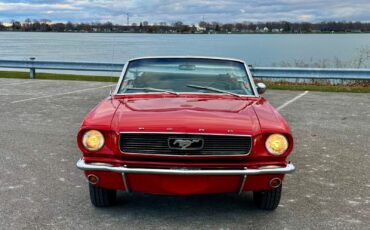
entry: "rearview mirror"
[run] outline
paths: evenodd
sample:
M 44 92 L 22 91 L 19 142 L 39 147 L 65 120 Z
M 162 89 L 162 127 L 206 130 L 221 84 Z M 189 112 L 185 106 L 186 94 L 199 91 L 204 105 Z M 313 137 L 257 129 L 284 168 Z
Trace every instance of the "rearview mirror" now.
M 258 94 L 264 94 L 266 90 L 266 85 L 263 83 L 257 83 L 256 86 L 257 86 L 257 90 Z

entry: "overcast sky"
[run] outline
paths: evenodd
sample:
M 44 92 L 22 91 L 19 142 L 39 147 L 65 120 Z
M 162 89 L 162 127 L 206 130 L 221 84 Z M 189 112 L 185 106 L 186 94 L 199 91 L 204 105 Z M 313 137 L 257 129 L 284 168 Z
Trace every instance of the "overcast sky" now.
M 36 19 L 46 18 L 56 22 L 64 22 L 68 21 L 79 22 L 101 22 L 110 21 L 114 23 L 122 24 L 126 23 L 126 11 L 130 16 L 130 23 L 143 21 L 156 22 L 166 22 L 171 23 L 177 21 L 182 21 L 186 23 L 196 23 L 200 21 L 204 18 L 207 21 L 230 22 L 257 21 L 278 21 L 282 20 L 293 21 L 305 21 L 316 22 L 332 20 L 361 21 L 370 21 L 370 0 L 49 0 L 0 0 L 0 21 L 9 21 L 13 19 L 23 21 L 27 18 Z

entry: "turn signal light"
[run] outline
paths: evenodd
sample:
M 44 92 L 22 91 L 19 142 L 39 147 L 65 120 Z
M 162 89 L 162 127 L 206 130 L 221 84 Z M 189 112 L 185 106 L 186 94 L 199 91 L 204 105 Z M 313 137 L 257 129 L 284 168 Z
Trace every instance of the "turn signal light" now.
M 98 183 L 99 182 L 99 178 L 95 175 L 93 174 L 91 174 L 87 176 L 87 178 L 89 182 L 89 183 L 94 185 Z

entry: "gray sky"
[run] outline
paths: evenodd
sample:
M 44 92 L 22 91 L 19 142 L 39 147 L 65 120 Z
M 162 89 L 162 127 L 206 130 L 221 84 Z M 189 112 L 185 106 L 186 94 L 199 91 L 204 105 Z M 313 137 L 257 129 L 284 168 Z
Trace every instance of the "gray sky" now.
M 180 20 L 186 23 L 196 23 L 204 19 L 208 21 L 228 22 L 257 21 L 278 21 L 285 20 L 294 22 L 305 21 L 316 22 L 332 20 L 341 21 L 370 21 L 370 0 L 202 0 L 85 0 L 56 0 L 52 1 L 42 0 L 0 0 L 0 21 L 9 21 L 12 19 L 23 21 L 27 18 L 36 19 L 47 18 L 53 21 L 64 22 L 68 21 L 79 22 L 102 22 L 109 21 L 122 24 L 126 23 L 126 12 L 130 13 L 130 22 L 138 22 L 146 20 L 150 22 L 160 22 L 164 21 L 170 23 Z

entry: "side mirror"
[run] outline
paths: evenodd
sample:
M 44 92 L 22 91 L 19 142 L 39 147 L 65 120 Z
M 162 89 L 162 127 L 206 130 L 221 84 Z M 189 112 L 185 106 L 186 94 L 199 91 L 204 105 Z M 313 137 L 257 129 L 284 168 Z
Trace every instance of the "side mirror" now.
M 266 90 L 266 85 L 263 83 L 257 83 L 256 86 L 257 86 L 257 90 L 258 94 L 264 94 Z

